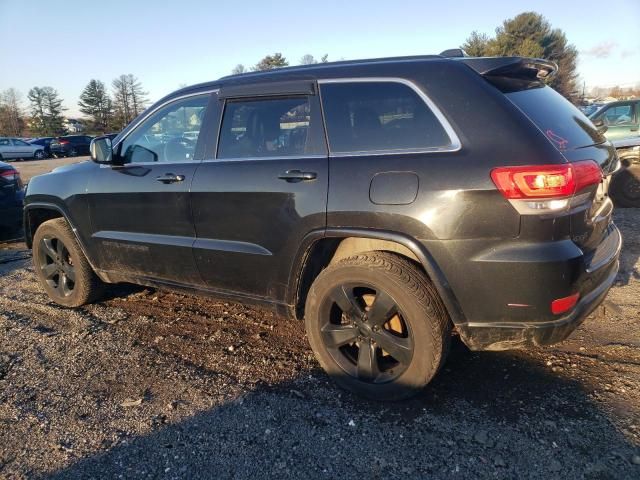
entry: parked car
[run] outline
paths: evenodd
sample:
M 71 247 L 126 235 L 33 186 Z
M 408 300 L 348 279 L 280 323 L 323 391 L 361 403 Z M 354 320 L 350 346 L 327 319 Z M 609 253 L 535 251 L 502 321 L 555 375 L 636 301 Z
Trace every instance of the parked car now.
M 52 155 L 56 157 L 73 157 L 81 155 L 89 155 L 89 147 L 93 137 L 85 135 L 68 135 L 66 136 L 58 137 L 53 139 L 50 144 L 50 150 Z
M 618 161 L 614 149 L 580 111 L 539 79 L 555 73 L 555 63 L 531 58 L 447 58 L 438 55 L 319 64 L 238 75 L 180 90 L 154 104 L 115 139 L 97 138 L 92 141 L 92 162 L 84 162 L 31 179 L 25 205 L 26 243 L 33 250 L 34 268 L 51 300 L 71 308 L 98 299 L 103 283 L 126 282 L 177 289 L 265 305 L 295 320 L 304 320 L 311 347 L 323 368 L 343 387 L 372 399 L 387 400 L 409 397 L 428 383 L 444 364 L 453 329 L 472 350 L 495 350 L 553 344 L 564 339 L 603 301 L 617 274 L 621 235 L 611 219 L 612 205 L 606 189 Z M 195 143 L 179 135 L 199 131 Z
M 26 142 L 32 145 L 37 145 L 43 148 L 46 157 L 51 157 L 50 145 L 54 137 L 39 137 L 41 138 L 37 138 L 29 140 Z
M 33 145 L 17 138 L 0 137 L 0 161 L 5 160 L 21 159 L 21 160 L 34 158 L 35 159 L 42 159 L 46 157 L 46 155 L 43 147 L 39 145 Z
M 604 106 L 590 116 L 592 121 L 615 146 L 621 161 L 621 170 L 615 175 L 610 188 L 612 198 L 618 206 L 640 208 L 640 99 L 614 102 Z
M 12 231 L 22 226 L 24 191 L 23 186 L 19 172 L 11 165 L 4 162 L 0 162 L 0 231 Z

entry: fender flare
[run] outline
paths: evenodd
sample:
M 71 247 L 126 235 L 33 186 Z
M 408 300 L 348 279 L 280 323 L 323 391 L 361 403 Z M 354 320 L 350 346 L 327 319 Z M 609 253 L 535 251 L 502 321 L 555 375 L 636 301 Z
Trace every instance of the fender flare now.
M 88 250 L 80 237 L 77 230 L 68 213 L 65 209 L 55 203 L 43 202 L 34 202 L 25 205 L 23 211 L 23 222 L 25 234 L 25 242 L 28 248 L 31 249 L 33 241 L 31 231 L 28 212 L 37 208 L 57 211 L 65 220 L 70 226 L 83 254 L 94 271 L 97 271 L 96 267 L 90 256 L 88 254 Z
M 414 254 L 435 286 L 446 308 L 453 323 L 457 325 L 466 322 L 462 309 L 446 277 L 431 254 L 422 244 L 411 237 L 394 231 L 361 228 L 341 227 L 331 227 L 323 230 L 313 231 L 306 235 L 297 254 L 290 279 L 295 279 L 294 283 L 290 285 L 290 289 L 288 297 L 290 304 L 295 305 L 298 293 L 299 283 L 299 274 L 306 263 L 308 255 L 314 243 L 323 238 L 336 238 L 359 237 L 393 242 L 405 246 Z

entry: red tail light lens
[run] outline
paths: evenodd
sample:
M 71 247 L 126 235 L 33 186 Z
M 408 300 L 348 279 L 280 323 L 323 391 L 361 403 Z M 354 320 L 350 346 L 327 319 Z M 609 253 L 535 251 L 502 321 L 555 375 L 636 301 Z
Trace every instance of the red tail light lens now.
M 577 293 L 572 295 L 555 300 L 551 302 L 551 310 L 553 314 L 560 314 L 565 312 L 573 308 L 577 303 L 580 297 L 580 293 Z
M 58 143 L 62 145 L 65 145 L 71 143 L 67 140 L 59 140 L 59 142 Z
M 3 170 L 5 171 L 0 171 L 0 176 L 8 180 L 19 180 L 20 176 L 19 177 L 19 172 L 15 170 Z
M 492 170 L 491 176 L 494 183 L 504 196 L 509 199 L 545 198 L 552 197 L 559 198 L 568 197 L 590 185 L 597 184 L 602 180 L 602 173 L 599 166 L 593 160 L 589 160 L 574 163 L 558 165 L 502 167 Z

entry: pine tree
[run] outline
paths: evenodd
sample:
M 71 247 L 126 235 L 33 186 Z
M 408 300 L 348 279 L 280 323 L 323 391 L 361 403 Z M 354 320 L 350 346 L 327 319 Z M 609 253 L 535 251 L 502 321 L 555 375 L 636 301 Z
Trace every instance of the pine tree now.
M 82 113 L 91 117 L 92 129 L 97 132 L 104 133 L 109 132 L 112 119 L 113 107 L 112 102 L 106 90 L 105 84 L 99 80 L 91 79 L 81 94 L 78 104 Z
M 259 62 L 253 67 L 253 71 L 261 71 L 288 66 L 289 64 L 285 57 L 283 57 L 281 53 L 275 53 L 272 55 L 267 55 Z
M 548 84 L 569 99 L 575 99 L 577 73 L 576 72 L 578 52 L 574 46 L 568 43 L 565 33 L 559 29 L 552 29 L 550 23 L 540 14 L 533 12 L 524 12 L 511 19 L 505 20 L 501 26 L 496 29 L 496 36 L 492 38 L 474 31 L 462 46 L 467 53 L 474 56 L 515 56 L 536 57 L 554 61 L 559 67 L 557 74 L 549 79 Z
M 50 136 L 59 135 L 64 133 L 64 122 L 62 102 L 57 91 L 51 87 L 35 87 L 30 90 L 28 94 L 28 98 L 31 106 L 31 128 L 38 136 Z

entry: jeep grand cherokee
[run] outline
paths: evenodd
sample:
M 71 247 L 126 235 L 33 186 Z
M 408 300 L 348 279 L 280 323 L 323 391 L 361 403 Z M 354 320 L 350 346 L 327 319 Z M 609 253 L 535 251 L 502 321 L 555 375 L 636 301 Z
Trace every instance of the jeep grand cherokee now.
M 98 138 L 92 142 L 92 161 L 68 166 L 30 180 L 26 197 L 25 224 L 37 274 L 48 295 L 61 305 L 76 307 L 97 299 L 105 283 L 126 282 L 191 291 L 269 306 L 294 320 L 303 318 L 311 346 L 322 367 L 342 386 L 373 399 L 398 399 L 412 395 L 431 380 L 444 362 L 453 330 L 473 350 L 493 350 L 549 344 L 565 339 L 604 298 L 616 275 L 622 237 L 611 219 L 612 204 L 607 195 L 607 182 L 619 163 L 613 148 L 583 114 L 543 82 L 557 69 L 548 61 L 520 57 L 476 58 L 436 55 L 320 64 L 237 75 L 180 90 L 155 103 L 114 139 Z

